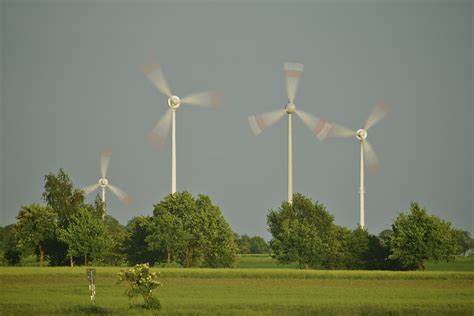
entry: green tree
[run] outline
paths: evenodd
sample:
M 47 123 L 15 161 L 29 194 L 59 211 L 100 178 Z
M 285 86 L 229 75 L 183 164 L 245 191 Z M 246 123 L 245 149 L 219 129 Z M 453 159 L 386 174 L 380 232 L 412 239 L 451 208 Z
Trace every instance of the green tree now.
M 457 233 L 458 237 L 458 245 L 460 250 L 460 254 L 465 255 L 467 255 L 468 252 L 474 248 L 474 239 L 471 238 L 470 232 L 466 231 L 460 231 L 460 229 Z
M 21 259 L 21 255 L 20 251 L 16 248 L 17 242 L 15 231 L 15 224 L 11 224 L 4 227 L 0 227 L 0 264 L 5 265 L 15 265 L 19 264 Z
M 397 261 L 388 259 L 389 253 L 389 248 L 382 239 L 374 235 L 369 234 L 366 229 L 362 229 L 360 226 L 346 235 L 346 240 L 345 244 L 346 250 L 346 262 L 344 267 L 348 269 L 386 270 L 400 269 Z M 391 231 L 387 229 L 382 235 L 391 233 Z
M 393 264 L 391 260 L 388 259 L 389 253 L 388 246 L 384 245 L 380 238 L 374 235 L 368 235 L 368 250 L 365 259 L 365 268 L 371 270 L 390 270 L 397 269 L 396 265 Z
M 126 262 L 126 242 L 128 235 L 127 229 L 116 220 L 116 219 L 109 215 L 104 215 L 104 222 L 109 235 L 111 238 L 111 250 L 104 260 L 105 263 L 113 265 L 119 265 Z M 103 215 L 97 214 L 101 217 Z
M 334 218 L 326 209 L 323 205 L 298 193 L 293 195 L 293 203 L 291 204 L 285 201 L 278 210 L 270 210 L 267 216 L 267 223 L 270 231 L 273 237 L 270 244 L 276 258 L 279 262 L 287 264 L 287 263 L 296 262 L 302 267 L 317 267 L 321 266 L 331 268 L 338 264 L 339 256 L 340 242 L 336 237 L 340 232 L 333 222 Z
M 71 217 L 73 215 L 81 208 L 84 206 L 84 192 L 74 187 L 68 175 L 64 171 L 63 169 L 59 169 L 57 176 L 51 173 L 45 175 L 45 180 L 44 191 L 42 195 L 44 200 L 50 208 L 51 208 L 56 212 L 59 226 L 63 228 L 67 227 Z
M 262 237 L 258 236 L 254 236 L 250 238 L 250 253 L 255 254 L 267 254 L 271 252 L 269 245 Z
M 426 260 L 433 260 L 437 261 L 444 260 L 449 261 L 455 258 L 453 256 L 459 252 L 457 232 L 451 228 L 451 224 L 435 216 L 430 214 L 416 202 L 411 202 L 410 213 L 400 213 L 392 226 L 392 234 L 389 241 L 390 253 L 389 258 L 399 260 L 403 269 L 412 270 L 424 270 Z
M 158 254 L 157 258 L 157 262 L 170 264 L 172 261 L 177 259 L 177 255 L 183 252 L 188 241 L 192 237 L 184 230 L 184 226 L 182 221 L 179 217 L 175 216 L 163 207 L 158 205 L 155 207 L 151 221 L 152 228 L 149 235 L 147 236 L 145 240 L 148 245 L 150 250 L 154 251 Z
M 174 245 L 173 247 L 177 252 L 176 258 L 186 268 L 193 266 L 224 267 L 228 267 L 232 265 L 235 259 L 236 248 L 231 229 L 223 217 L 218 207 L 213 205 L 209 197 L 204 195 L 199 195 L 195 200 L 189 192 L 185 191 L 166 196 L 159 204 L 155 205 L 154 217 L 161 216 L 169 223 L 164 226 L 179 227 L 181 245 L 173 242 L 171 238 L 164 236 L 159 236 L 151 237 L 152 240 L 156 241 L 155 246 L 161 241 L 167 240 L 167 245 Z M 161 234 L 157 230 L 155 234 Z M 164 235 L 168 229 L 163 231 Z M 164 214 L 169 214 L 164 217 Z M 156 221 L 160 222 L 158 218 Z
M 95 213 L 95 216 L 101 219 L 105 219 L 106 215 L 105 216 L 106 210 L 106 204 L 102 199 L 99 194 L 97 194 L 94 201 L 93 205 Z
M 235 261 L 235 257 L 237 248 L 235 244 L 231 227 L 225 220 L 218 206 L 214 205 L 209 197 L 200 193 L 196 200 L 196 205 L 198 212 L 202 214 L 201 219 L 202 217 L 201 227 L 204 239 L 200 249 L 203 254 L 203 264 L 207 267 L 231 267 Z
M 333 224 L 332 232 L 331 237 L 330 247 L 327 247 L 327 252 L 324 257 L 324 260 L 321 266 L 328 269 L 348 269 L 348 260 L 352 255 L 348 245 L 351 234 L 351 230 L 346 227 L 344 227 Z
M 249 236 L 245 234 L 243 235 L 234 234 L 235 243 L 236 243 L 239 255 L 240 254 L 247 254 L 251 253 L 251 249 L 250 251 L 251 245 L 251 241 Z
M 63 169 L 59 169 L 58 174 L 48 173 L 45 177 L 44 191 L 42 195 L 43 199 L 56 213 L 58 227 L 65 229 L 68 227 L 71 216 L 77 213 L 80 208 L 87 207 L 84 203 L 84 192 L 74 187 L 69 177 L 64 171 Z M 67 255 L 68 251 L 66 243 L 61 240 L 57 237 L 47 241 L 47 247 L 49 250 L 50 265 L 63 265 L 67 264 Z M 71 262 L 72 264 L 72 258 L 70 258 Z
M 378 236 L 370 235 L 369 238 L 368 267 L 368 269 L 377 270 L 404 270 L 399 260 L 394 258 L 390 258 L 390 250 L 389 246 L 391 238 L 394 232 L 390 229 L 384 229 Z
M 40 267 L 43 267 L 43 263 L 45 255 L 45 247 L 47 240 L 55 237 L 57 228 L 56 215 L 52 209 L 48 207 L 43 207 L 37 204 L 30 204 L 32 205 L 22 206 L 17 217 L 18 221 L 16 225 L 17 242 L 20 249 L 28 250 L 32 249 L 38 251 L 39 255 Z
M 90 259 L 98 262 L 108 255 L 113 245 L 112 239 L 103 220 L 93 215 L 92 207 L 88 208 L 80 208 L 75 214 L 70 217 L 70 223 L 68 227 L 59 229 L 59 233 L 60 239 L 68 245 L 68 255 L 72 257 L 84 257 L 84 265 L 87 265 Z
M 167 195 L 159 204 L 155 205 L 155 209 L 163 208 L 158 214 L 164 211 L 169 213 L 174 218 L 179 219 L 182 223 L 184 232 L 186 233 L 186 238 L 183 249 L 177 258 L 183 266 L 187 268 L 198 263 L 200 256 L 200 247 L 203 242 L 204 237 L 202 229 L 202 221 L 201 214 L 197 211 L 196 202 L 193 197 L 188 191 Z
M 151 221 L 151 217 L 138 216 L 131 219 L 126 226 L 128 236 L 127 237 L 125 245 L 125 251 L 127 260 L 130 265 L 145 263 L 148 263 L 153 266 L 155 262 L 159 260 L 159 251 L 151 249 L 146 240 L 153 232 L 153 226 Z
M 251 237 L 245 234 L 241 235 L 234 233 L 234 238 L 237 248 L 238 254 L 267 254 L 271 252 L 270 246 L 262 237 L 258 236 L 253 236 Z
M 365 269 L 367 265 L 367 260 L 369 248 L 369 235 L 366 229 L 362 228 L 360 226 L 352 231 L 350 233 L 347 238 L 347 244 L 348 254 L 347 263 L 347 268 L 352 269 Z
M 379 233 L 378 237 L 380 240 L 382 245 L 384 245 L 388 247 L 388 245 L 390 241 L 391 237 L 393 233 L 394 232 L 390 229 L 386 229 Z

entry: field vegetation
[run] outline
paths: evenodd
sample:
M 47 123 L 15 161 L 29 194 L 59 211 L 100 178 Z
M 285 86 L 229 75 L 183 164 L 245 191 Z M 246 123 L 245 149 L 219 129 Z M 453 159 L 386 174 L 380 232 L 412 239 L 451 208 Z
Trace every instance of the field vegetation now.
M 162 286 L 155 291 L 162 305 L 161 314 L 169 315 L 188 314 L 256 315 L 275 314 L 367 314 L 371 315 L 388 314 L 450 314 L 471 315 L 474 310 L 474 272 L 415 271 L 409 272 L 381 271 L 340 271 L 289 269 L 209 269 L 151 268 L 155 272 L 160 272 Z M 117 284 L 117 275 L 122 269 L 118 267 L 97 267 L 97 286 L 96 307 L 92 306 L 88 294 L 88 286 L 84 267 L 51 267 L 47 268 L 29 267 L 5 267 L 0 269 L 0 281 L 2 288 L 0 295 L 0 310 L 3 315 L 14 315 L 29 314 L 33 311 L 38 315 L 65 314 L 154 314 L 149 311 L 130 309 L 127 299 L 123 295 L 124 287 Z

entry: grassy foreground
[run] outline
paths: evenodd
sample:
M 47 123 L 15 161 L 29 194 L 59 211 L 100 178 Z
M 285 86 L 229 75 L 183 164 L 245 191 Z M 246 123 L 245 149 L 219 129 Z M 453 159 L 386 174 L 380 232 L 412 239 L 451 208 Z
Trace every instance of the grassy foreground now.
M 163 309 L 155 314 L 166 315 L 200 314 L 205 315 L 263 315 L 308 314 L 333 315 L 360 314 L 369 315 L 392 314 L 423 314 L 427 315 L 446 314 L 473 315 L 474 311 L 474 272 L 448 272 L 436 271 L 414 272 L 352 271 L 311 271 L 291 269 L 198 269 L 156 268 L 152 270 L 161 272 L 163 287 L 156 290 L 156 295 L 161 301 Z M 100 314 L 121 315 L 125 314 L 150 315 L 155 313 L 129 308 L 128 299 L 122 295 L 124 287 L 116 284 L 116 275 L 122 268 L 97 267 L 97 309 L 92 309 L 88 294 L 88 285 L 85 275 L 85 267 L 38 268 L 34 267 L 13 268 L 3 267 L 0 271 L 0 315 L 65 315 Z

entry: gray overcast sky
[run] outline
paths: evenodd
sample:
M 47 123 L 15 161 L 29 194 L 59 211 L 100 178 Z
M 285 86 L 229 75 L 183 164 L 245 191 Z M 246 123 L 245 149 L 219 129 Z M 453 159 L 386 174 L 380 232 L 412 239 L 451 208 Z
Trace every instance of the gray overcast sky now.
M 433 213 L 451 222 L 457 227 L 473 232 L 473 72 L 473 6 L 472 1 L 449 1 L 317 2 L 313 3 L 211 2 L 196 4 L 158 2 L 22 1 L 4 1 L 0 6 L 1 111 L 0 116 L 1 210 L 0 225 L 12 224 L 21 204 L 41 202 L 44 174 L 64 168 L 76 186 L 85 186 L 99 180 L 99 151 L 109 145 L 113 149 L 108 179 L 134 197 L 134 203 L 127 207 L 108 194 L 109 213 L 125 224 L 133 216 L 151 214 L 153 205 L 170 192 L 170 138 L 161 152 L 147 146 L 146 135 L 167 108 L 165 99 L 141 72 L 139 66 L 150 57 L 158 56 L 171 87 L 179 95 L 217 88 L 224 92 L 224 106 L 220 111 L 182 106 L 177 112 L 177 189 L 207 194 L 220 206 L 225 217 L 236 232 L 270 237 L 266 227 L 267 209 L 277 208 L 286 197 L 286 119 L 254 138 L 246 122 L 247 116 L 280 108 L 286 104 L 283 63 L 289 60 L 299 60 L 306 65 L 296 98 L 297 108 L 353 128 L 361 127 L 377 100 L 384 98 L 395 110 L 369 132 L 369 139 L 380 159 L 381 171 L 366 178 L 366 225 L 371 233 L 377 233 L 390 226 L 399 211 L 407 210 L 412 199 L 418 201 Z M 334 215 L 337 224 L 354 228 L 358 221 L 358 143 L 351 139 L 335 139 L 321 144 L 296 116 L 293 125 L 294 190 L 324 203 Z

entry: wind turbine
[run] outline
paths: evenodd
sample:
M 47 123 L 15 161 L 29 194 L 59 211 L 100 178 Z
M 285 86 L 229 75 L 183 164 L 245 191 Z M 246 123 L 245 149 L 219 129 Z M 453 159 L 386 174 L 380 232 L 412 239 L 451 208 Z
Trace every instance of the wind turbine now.
M 181 99 L 172 93 L 161 68 L 160 63 L 153 61 L 143 65 L 143 71 L 146 75 L 158 89 L 162 93 L 168 97 L 168 106 L 169 108 L 163 116 L 159 120 L 148 136 L 148 140 L 152 145 L 156 145 L 161 148 L 164 144 L 165 139 L 169 132 L 171 123 L 172 138 L 171 149 L 172 147 L 171 158 L 171 194 L 176 193 L 176 111 L 181 104 L 185 104 L 203 107 L 217 108 L 221 106 L 221 95 L 219 92 L 211 91 L 191 94 Z
M 297 110 L 294 101 L 300 77 L 301 77 L 304 67 L 302 63 L 288 62 L 284 64 L 284 68 L 286 79 L 286 87 L 288 99 L 286 106 L 282 109 L 254 116 L 249 116 L 248 121 L 252 132 L 256 135 L 260 134 L 265 129 L 276 123 L 278 121 L 283 117 L 285 113 L 288 114 L 288 203 L 292 204 L 293 190 L 292 167 L 292 114 L 297 114 L 302 120 L 316 135 L 320 139 L 324 138 L 328 131 L 330 124 L 325 121 L 311 115 L 300 110 Z
M 376 105 L 370 114 L 363 128 L 361 128 L 356 131 L 336 124 L 330 124 L 328 135 L 330 137 L 355 137 L 360 143 L 360 182 L 359 193 L 360 197 L 359 224 L 363 229 L 365 226 L 365 201 L 364 196 L 365 192 L 364 183 L 364 168 L 367 167 L 369 173 L 377 171 L 379 168 L 379 164 L 378 159 L 372 146 L 367 140 L 368 132 L 369 129 L 385 117 L 391 110 L 390 106 L 380 100 Z
M 106 201 L 105 196 L 106 188 L 110 189 L 119 199 L 123 204 L 127 205 L 132 201 L 129 195 L 119 188 L 109 183 L 108 179 L 106 177 L 109 163 L 111 155 L 111 148 L 106 148 L 101 152 L 100 159 L 101 178 L 99 179 L 98 183 L 88 186 L 82 189 L 85 193 L 87 195 L 99 188 L 101 188 L 101 198 L 104 205 Z

